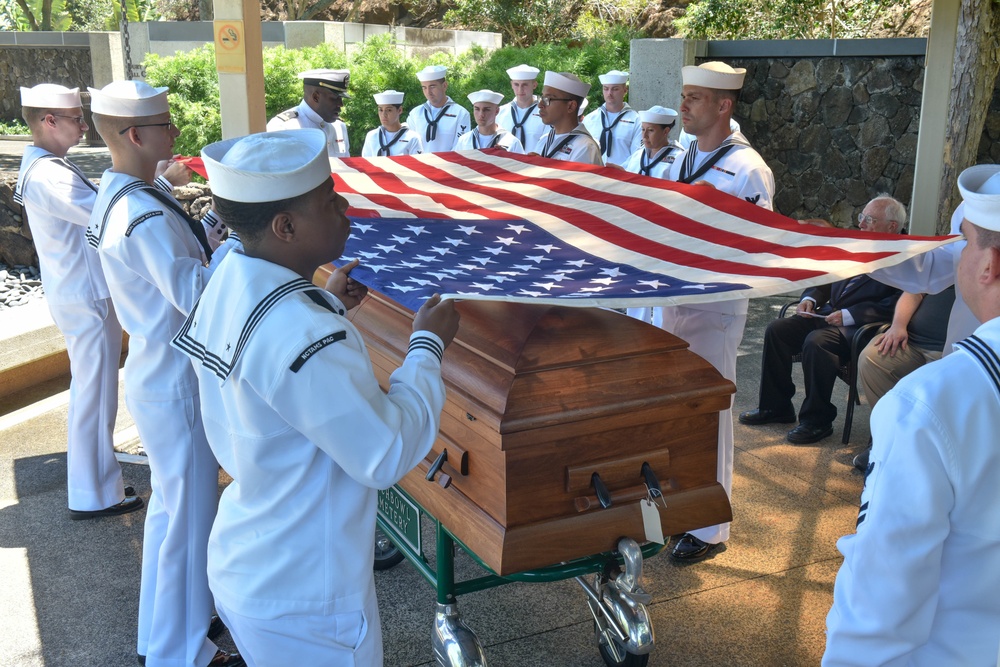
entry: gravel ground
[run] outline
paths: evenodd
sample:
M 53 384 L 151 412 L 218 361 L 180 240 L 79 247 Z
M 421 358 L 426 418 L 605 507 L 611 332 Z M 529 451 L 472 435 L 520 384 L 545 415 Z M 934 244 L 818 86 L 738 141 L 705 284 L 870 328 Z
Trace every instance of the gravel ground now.
M 40 298 L 44 295 L 38 267 L 33 267 L 18 265 L 12 267 L 0 262 L 0 310 L 11 308 L 23 305 L 34 299 Z

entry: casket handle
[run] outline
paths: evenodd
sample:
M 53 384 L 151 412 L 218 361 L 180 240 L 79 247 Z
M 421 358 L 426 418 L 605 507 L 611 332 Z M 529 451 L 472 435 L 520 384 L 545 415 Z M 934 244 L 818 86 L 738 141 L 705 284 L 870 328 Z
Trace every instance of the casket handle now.
M 436 481 L 444 488 L 448 488 L 451 484 L 452 480 L 451 476 L 440 471 L 448 456 L 447 448 L 444 448 L 441 453 L 432 464 L 426 476 L 426 480 L 431 482 L 435 481 L 435 477 L 440 473 L 440 475 Z
M 598 500 L 602 507 L 606 509 L 612 506 L 613 503 L 611 495 L 608 489 L 597 472 L 593 472 L 591 479 L 591 482 L 596 494 Z
M 662 488 L 652 468 L 648 462 L 643 462 L 641 469 L 641 473 L 649 490 L 649 494 L 654 500 L 663 496 Z

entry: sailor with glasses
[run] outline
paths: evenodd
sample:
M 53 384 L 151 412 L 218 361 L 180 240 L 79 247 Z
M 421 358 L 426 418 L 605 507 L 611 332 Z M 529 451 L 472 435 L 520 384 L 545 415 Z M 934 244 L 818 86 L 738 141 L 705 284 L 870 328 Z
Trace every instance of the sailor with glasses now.
M 421 139 L 424 153 L 452 151 L 458 138 L 472 128 L 470 113 L 447 96 L 447 66 L 429 66 L 416 73 L 427 102 L 410 110 L 406 125 L 416 132 Z
M 546 158 L 603 166 L 603 161 L 599 146 L 579 120 L 579 108 L 592 87 L 571 73 L 546 71 L 542 95 L 539 101 L 539 112 L 543 121 L 549 128 L 536 144 L 533 152 Z
M 85 234 L 97 192 L 96 186 L 72 163 L 65 159 L 69 149 L 77 144 L 89 128 L 83 118 L 79 90 L 53 84 L 41 84 L 31 88 L 21 88 L 22 115 L 31 130 L 33 142 L 26 147 L 13 197 L 22 205 L 38 256 L 47 303 L 54 322 L 65 337 L 71 372 L 67 449 L 67 481 L 68 503 L 71 519 L 86 519 L 126 513 L 143 508 L 143 502 L 130 487 L 126 487 L 112 446 L 118 404 L 118 369 L 121 355 L 122 335 L 97 253 L 87 244 Z
M 191 219 L 172 196 L 152 187 L 157 164 L 171 157 L 178 130 L 171 125 L 166 88 L 154 88 L 141 81 L 116 81 L 99 90 L 91 88 L 94 124 L 111 152 L 112 166 L 102 177 L 87 235 L 89 244 L 98 250 L 111 296 L 123 326 L 130 336 L 130 348 L 124 371 L 125 398 L 148 456 L 151 490 L 145 522 L 139 602 L 137 654 L 145 667 L 231 667 L 245 664 L 239 657 L 220 650 L 210 638 L 222 630 L 218 623 L 212 624 L 213 601 L 207 578 L 207 542 L 217 508 L 219 468 L 206 439 L 200 409 L 197 378 L 189 358 L 169 344 L 197 302 L 213 272 L 230 249 L 242 247 L 236 239 L 210 240 L 202 224 Z

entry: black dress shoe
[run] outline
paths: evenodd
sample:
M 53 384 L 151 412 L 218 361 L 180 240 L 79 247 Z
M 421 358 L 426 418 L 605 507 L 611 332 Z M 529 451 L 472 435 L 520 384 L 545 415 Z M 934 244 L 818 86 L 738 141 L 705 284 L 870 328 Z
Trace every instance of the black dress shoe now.
M 795 444 L 812 444 L 831 436 L 833 432 L 832 424 L 820 424 L 820 425 L 804 423 L 800 424 L 787 433 L 786 438 L 788 442 Z
M 871 446 L 869 445 L 853 458 L 852 466 L 862 472 L 867 472 L 871 451 Z
M 772 423 L 793 423 L 797 420 L 794 411 L 785 412 L 781 412 L 774 410 L 758 408 L 754 410 L 741 413 L 738 418 L 739 422 L 748 425 L 762 425 Z
M 246 663 L 239 653 L 230 653 L 220 650 L 219 650 L 213 659 L 208 663 L 208 667 L 244 667 Z
M 128 496 L 121 502 L 105 509 L 89 511 L 73 510 L 69 510 L 71 519 L 76 520 L 82 520 L 106 516 L 111 516 L 129 513 L 140 509 L 145 505 L 142 499 L 134 495 Z
M 688 533 L 682 536 L 674 546 L 670 555 L 673 560 L 690 563 L 698 561 L 706 557 L 714 550 L 720 546 L 716 544 L 707 543 Z

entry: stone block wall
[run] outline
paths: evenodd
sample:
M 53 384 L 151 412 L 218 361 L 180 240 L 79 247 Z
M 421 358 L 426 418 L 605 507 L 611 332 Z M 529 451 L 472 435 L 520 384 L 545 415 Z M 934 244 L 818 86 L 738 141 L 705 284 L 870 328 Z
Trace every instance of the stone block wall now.
M 842 226 L 851 226 L 858 211 L 875 195 L 885 191 L 909 205 L 912 193 L 924 67 L 922 57 L 908 56 L 844 57 L 726 59 L 735 67 L 746 67 L 747 76 L 735 116 L 749 139 L 774 172 L 776 184 L 775 208 L 782 213 L 796 219 L 823 218 Z
M 22 86 L 29 87 L 39 83 L 54 83 L 86 90 L 85 86 L 92 85 L 93 78 L 90 52 L 89 48 L 60 46 L 52 47 L 37 47 L 15 46 L 0 49 L 0 118 L 8 120 L 21 117 L 20 93 L 18 89 Z

